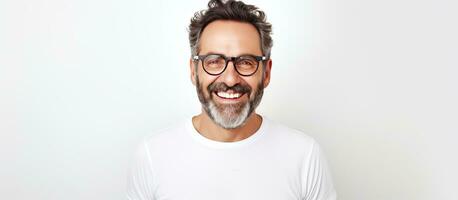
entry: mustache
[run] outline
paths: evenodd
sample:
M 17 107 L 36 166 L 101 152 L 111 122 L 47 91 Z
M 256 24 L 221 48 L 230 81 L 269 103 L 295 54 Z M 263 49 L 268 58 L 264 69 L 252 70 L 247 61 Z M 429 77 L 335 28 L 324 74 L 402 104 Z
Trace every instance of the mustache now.
M 214 92 L 222 91 L 225 92 L 228 90 L 232 90 L 237 93 L 251 93 L 251 87 L 247 85 L 236 84 L 236 85 L 230 87 L 228 86 L 224 83 L 220 82 L 221 83 L 211 83 L 207 88 L 210 94 Z

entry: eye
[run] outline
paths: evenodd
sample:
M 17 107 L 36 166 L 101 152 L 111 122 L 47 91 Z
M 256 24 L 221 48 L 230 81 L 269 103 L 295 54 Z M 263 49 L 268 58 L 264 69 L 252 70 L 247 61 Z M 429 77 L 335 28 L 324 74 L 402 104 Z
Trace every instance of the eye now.
M 221 70 L 221 68 L 224 68 L 225 64 L 225 60 L 222 56 L 218 55 L 208 55 L 204 60 L 204 68 L 206 68 L 206 70 L 214 71 L 215 70 Z
M 224 64 L 224 60 L 222 59 L 209 59 L 205 61 L 205 64 L 210 65 L 219 65 Z
M 242 67 L 251 67 L 256 66 L 257 62 L 257 61 L 253 59 L 248 57 L 249 58 L 240 58 L 237 62 L 238 65 Z
M 239 64 L 244 65 L 254 65 L 254 62 L 250 60 L 243 60 L 239 62 Z
M 217 59 L 212 59 L 210 60 L 209 60 L 205 63 L 210 64 L 218 64 L 220 61 Z

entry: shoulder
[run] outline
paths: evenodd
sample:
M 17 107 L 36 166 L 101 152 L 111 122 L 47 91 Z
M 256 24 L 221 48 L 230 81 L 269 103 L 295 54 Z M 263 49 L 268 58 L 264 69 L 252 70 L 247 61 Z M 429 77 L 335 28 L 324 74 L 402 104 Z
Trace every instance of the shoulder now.
M 150 150 L 154 150 L 152 151 L 158 150 L 163 151 L 168 149 L 169 148 L 175 147 L 176 149 L 177 145 L 179 145 L 184 142 L 186 134 L 186 122 L 187 121 L 183 120 L 171 125 L 167 127 L 154 131 L 143 138 L 142 143 Z
M 294 128 L 289 127 L 277 122 L 271 121 L 273 120 L 265 119 L 268 124 L 266 130 L 271 137 L 273 141 L 278 144 L 284 144 L 290 146 L 309 149 L 306 147 L 313 147 L 316 143 L 315 139 L 305 132 Z

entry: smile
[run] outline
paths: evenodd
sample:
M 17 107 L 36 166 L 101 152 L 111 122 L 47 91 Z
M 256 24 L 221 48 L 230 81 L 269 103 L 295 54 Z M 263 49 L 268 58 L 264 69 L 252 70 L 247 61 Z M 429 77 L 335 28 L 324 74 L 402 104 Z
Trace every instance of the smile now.
M 215 92 L 215 94 L 219 97 L 226 99 L 236 99 L 240 98 L 243 94 L 244 93 L 231 93 L 220 91 L 219 92 Z

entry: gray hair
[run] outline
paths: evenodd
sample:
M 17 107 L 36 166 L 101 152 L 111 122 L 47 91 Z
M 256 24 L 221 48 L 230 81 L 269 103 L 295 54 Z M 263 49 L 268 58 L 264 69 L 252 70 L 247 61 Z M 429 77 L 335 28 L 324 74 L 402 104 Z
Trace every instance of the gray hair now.
M 216 20 L 231 20 L 249 23 L 253 25 L 257 30 L 260 36 L 262 54 L 268 58 L 271 56 L 271 49 L 273 45 L 273 41 L 271 37 L 272 29 L 272 25 L 266 21 L 266 17 L 263 11 L 259 10 L 256 6 L 246 4 L 241 1 L 230 0 L 226 1 L 218 0 L 210 0 L 208 4 L 208 9 L 196 12 L 192 18 L 188 29 L 190 46 L 192 55 L 198 55 L 200 50 L 199 43 L 200 36 L 206 26 L 210 23 Z

